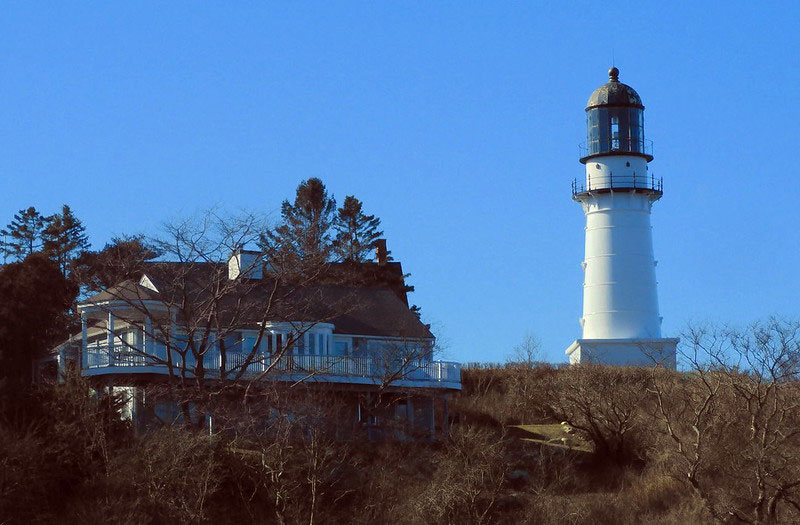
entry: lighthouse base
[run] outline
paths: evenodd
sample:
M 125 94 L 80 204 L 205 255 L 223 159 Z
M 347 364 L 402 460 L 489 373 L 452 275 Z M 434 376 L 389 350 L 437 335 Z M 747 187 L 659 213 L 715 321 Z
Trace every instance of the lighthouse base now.
M 662 366 L 674 369 L 676 365 L 676 348 L 679 338 L 659 338 L 657 339 L 579 339 L 573 342 L 566 350 L 570 364 L 594 364 L 620 366 Z

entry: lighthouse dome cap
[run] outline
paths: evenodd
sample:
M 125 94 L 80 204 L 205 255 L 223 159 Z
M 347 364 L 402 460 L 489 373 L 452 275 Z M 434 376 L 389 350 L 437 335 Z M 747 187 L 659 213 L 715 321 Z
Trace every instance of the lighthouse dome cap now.
M 588 101 L 586 110 L 600 106 L 621 106 L 636 107 L 644 109 L 641 99 L 637 92 L 631 87 L 623 83 L 619 82 L 619 71 L 616 67 L 612 67 L 609 71 L 609 82 L 597 88 L 591 95 Z

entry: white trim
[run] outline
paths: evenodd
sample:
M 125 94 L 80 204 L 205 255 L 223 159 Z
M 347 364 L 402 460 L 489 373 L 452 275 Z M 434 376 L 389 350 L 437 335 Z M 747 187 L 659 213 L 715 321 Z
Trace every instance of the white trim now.
M 338 333 L 334 332 L 333 335 L 335 337 L 353 337 L 377 340 L 405 341 L 434 341 L 436 337 L 409 337 L 387 336 L 366 335 L 360 334 L 350 334 Z
M 160 292 L 149 277 L 145 274 L 141 278 L 139 282 L 139 285 L 154 291 L 158 293 L 160 293 Z
M 116 299 L 97 302 L 91 302 L 83 303 L 78 305 L 78 310 L 87 312 L 88 313 L 100 311 L 105 312 L 110 308 L 102 308 L 105 306 L 126 306 L 134 309 L 139 306 L 148 306 L 147 311 L 150 311 L 149 306 L 161 306 L 164 311 L 169 311 L 169 306 L 162 301 L 158 300 L 146 299 L 127 300 L 121 299 Z
M 336 327 L 333 323 L 319 322 L 307 322 L 275 321 L 260 321 L 255 324 L 263 325 L 265 329 L 269 329 L 273 328 L 293 331 L 302 330 L 310 331 L 315 329 L 319 329 L 323 330 L 328 329 L 332 330 Z M 258 329 L 241 329 L 244 330 L 251 330 L 258 331 Z
M 305 373 L 297 374 L 291 374 L 276 372 L 266 379 L 283 382 L 292 382 L 301 381 L 305 382 L 371 385 L 379 386 L 383 384 L 381 377 L 346 376 L 331 374 L 318 374 L 309 376 Z M 169 375 L 166 365 L 151 365 L 147 366 L 107 366 L 84 368 L 81 372 L 84 377 L 107 375 L 123 375 L 148 374 Z M 454 381 L 430 379 L 426 380 L 402 378 L 389 382 L 389 388 L 407 387 L 435 389 L 461 390 L 462 386 L 460 381 Z M 186 377 L 194 377 L 187 369 Z M 179 366 L 175 365 L 176 371 Z

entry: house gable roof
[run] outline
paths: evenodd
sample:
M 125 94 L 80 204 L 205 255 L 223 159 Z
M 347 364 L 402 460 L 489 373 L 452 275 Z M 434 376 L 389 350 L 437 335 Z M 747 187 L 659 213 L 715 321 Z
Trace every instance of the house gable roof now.
M 160 262 L 145 264 L 140 281 L 128 280 L 88 298 L 81 305 L 89 305 L 111 301 L 138 303 L 142 301 L 156 301 L 173 305 L 180 311 L 180 305 L 188 303 L 207 308 L 209 301 L 217 300 L 215 307 L 221 315 L 235 316 L 242 328 L 257 328 L 261 321 L 328 322 L 335 324 L 335 333 L 354 335 L 389 337 L 432 338 L 430 330 L 408 306 L 407 292 L 414 289 L 406 286 L 400 263 L 394 262 L 383 265 L 372 263 L 331 263 L 322 268 L 314 278 L 304 283 L 285 283 L 271 278 L 255 279 L 240 278 L 233 281 L 228 279 L 227 265 L 223 263 L 182 263 Z M 269 302 L 269 308 L 265 315 L 265 307 Z M 226 291 L 220 295 L 221 286 Z
M 85 306 L 113 301 L 125 301 L 129 302 L 138 301 L 146 301 L 150 300 L 161 301 L 163 297 L 156 291 L 146 287 L 133 280 L 125 280 L 117 285 L 113 286 L 94 295 L 81 302 L 80 305 Z

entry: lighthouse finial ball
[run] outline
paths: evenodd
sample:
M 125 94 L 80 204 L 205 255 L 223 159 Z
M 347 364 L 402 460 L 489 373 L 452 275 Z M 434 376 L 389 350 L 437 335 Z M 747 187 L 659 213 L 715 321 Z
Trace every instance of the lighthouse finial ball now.
M 619 69 L 615 67 L 611 67 L 608 72 L 609 74 L 609 78 L 611 82 L 618 82 L 619 80 Z

